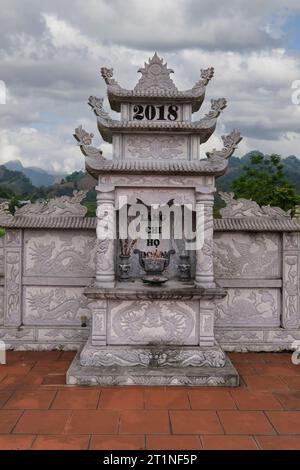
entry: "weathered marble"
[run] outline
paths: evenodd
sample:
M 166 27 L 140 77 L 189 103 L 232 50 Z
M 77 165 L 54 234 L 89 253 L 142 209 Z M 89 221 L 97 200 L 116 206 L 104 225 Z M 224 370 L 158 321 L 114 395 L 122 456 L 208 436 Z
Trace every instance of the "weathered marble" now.
M 228 294 L 223 300 L 216 300 L 216 324 L 219 326 L 241 326 L 245 327 L 258 326 L 280 326 L 281 304 L 281 294 L 279 289 L 267 288 L 269 289 L 257 288 L 253 289 L 245 288 L 228 288 Z
M 42 286 L 25 286 L 23 292 L 23 323 L 26 325 L 53 325 L 57 326 L 70 325 L 81 325 L 83 317 L 90 318 L 89 300 L 83 295 L 84 287 L 66 287 L 58 286 L 54 287 Z

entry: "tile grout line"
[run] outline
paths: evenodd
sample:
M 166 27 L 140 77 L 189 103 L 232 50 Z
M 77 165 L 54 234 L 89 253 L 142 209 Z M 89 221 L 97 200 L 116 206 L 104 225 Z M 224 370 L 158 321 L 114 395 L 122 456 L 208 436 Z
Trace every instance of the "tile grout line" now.
M 5 406 L 12 397 L 16 391 L 8 391 L 11 393 L 8 397 L 4 402 L 1 408 L 1 410 L 2 410 L 6 409 L 4 408 Z
M 266 412 L 266 410 L 264 410 L 262 411 L 265 417 L 271 426 L 274 431 L 275 431 L 275 435 L 279 435 L 279 434 L 276 429 L 275 426 L 274 426 Z M 280 411 L 282 410 L 277 410 Z
M 31 444 L 30 449 L 33 449 L 33 445 L 34 445 L 38 437 L 38 434 L 35 434 Z
M 189 407 L 189 409 L 192 410 L 193 410 L 192 405 L 190 394 L 190 390 L 187 390 L 186 394 L 187 394 L 188 401 L 190 409 Z
M 168 415 L 169 429 L 169 434 L 170 436 L 175 435 L 173 431 L 173 429 L 171 417 L 171 413 L 169 413 L 173 410 L 168 409 L 167 411 Z
M 53 409 L 52 408 L 52 404 L 53 405 L 56 398 L 58 394 L 58 390 L 56 390 L 52 399 L 51 401 L 50 399 L 50 403 L 48 409 L 49 410 Z
M 12 428 L 9 434 L 13 434 L 15 429 L 21 418 L 25 414 L 25 410 L 19 410 L 21 411 L 20 415 L 16 421 L 16 422 Z
M 251 435 L 251 436 L 256 444 L 258 448 L 258 450 L 263 450 L 257 439 L 258 436 L 254 435 Z
M 225 429 L 223 425 L 223 423 L 219 414 L 219 411 L 222 411 L 220 410 L 215 410 L 215 413 L 217 417 L 222 430 L 223 430 L 223 435 L 227 435 L 225 431 Z M 234 411 L 233 409 L 232 411 Z
M 86 450 L 92 450 L 91 447 L 92 439 L 93 435 L 91 433 L 89 436 L 87 448 Z
M 101 387 L 100 389 L 98 399 L 97 398 L 96 410 L 100 409 L 102 408 L 99 408 L 101 396 L 102 396 L 102 391 L 103 391 Z

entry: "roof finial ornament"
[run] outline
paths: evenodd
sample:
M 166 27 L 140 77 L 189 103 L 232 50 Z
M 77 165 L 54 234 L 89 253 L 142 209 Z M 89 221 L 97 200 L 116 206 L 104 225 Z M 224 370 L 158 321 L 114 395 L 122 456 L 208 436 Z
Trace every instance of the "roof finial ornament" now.
M 92 140 L 94 136 L 93 133 L 89 133 L 82 128 L 82 124 L 75 129 L 74 135 L 73 133 L 74 137 L 78 142 L 78 145 L 80 148 L 83 154 L 87 157 L 98 158 L 104 160 L 103 154 L 102 150 L 99 149 L 91 145 L 92 144 Z
M 208 159 L 213 160 L 224 159 L 222 160 L 227 159 L 232 155 L 234 151 L 237 147 L 242 138 L 239 131 L 234 129 L 231 133 L 225 136 L 222 136 L 222 140 L 224 145 L 224 149 L 217 151 L 219 150 L 214 149 L 210 152 L 206 152 Z
M 171 92 L 178 91 L 174 83 L 170 77 L 170 73 L 174 73 L 174 70 L 167 67 L 167 63 L 163 61 L 163 58 L 160 58 L 156 52 L 151 59 L 150 57 L 148 61 L 144 63 L 144 67 L 138 69 L 138 72 L 142 74 L 142 76 L 133 91 L 142 93 L 150 90 L 156 92 Z

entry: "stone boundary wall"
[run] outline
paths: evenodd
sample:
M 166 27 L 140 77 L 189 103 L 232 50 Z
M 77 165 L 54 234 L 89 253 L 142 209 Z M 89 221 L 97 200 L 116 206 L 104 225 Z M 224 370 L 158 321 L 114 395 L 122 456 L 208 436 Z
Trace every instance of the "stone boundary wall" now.
M 84 288 L 91 283 L 95 274 L 95 237 L 96 219 L 83 217 L 24 217 L 20 215 L 0 222 L 6 229 L 6 235 L 0 239 L 0 340 L 4 340 L 9 348 L 20 349 L 78 349 L 87 341 L 90 329 L 90 313 L 89 304 L 83 293 Z M 216 319 L 216 337 L 223 349 L 229 351 L 277 351 L 291 348 L 294 341 L 300 339 L 299 285 L 300 281 L 300 219 L 252 217 L 234 218 L 218 219 L 214 220 L 214 253 L 216 281 L 228 291 L 227 297 L 217 302 Z

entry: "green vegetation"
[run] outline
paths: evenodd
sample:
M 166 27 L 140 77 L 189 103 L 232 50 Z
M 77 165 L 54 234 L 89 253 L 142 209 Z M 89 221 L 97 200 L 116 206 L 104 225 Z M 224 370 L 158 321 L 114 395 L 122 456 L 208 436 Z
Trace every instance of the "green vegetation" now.
M 296 205 L 300 204 L 300 197 L 296 192 L 295 186 L 289 182 L 284 173 L 284 166 L 279 155 L 273 154 L 269 156 L 258 154 L 252 154 L 250 158 L 250 163 L 244 166 L 242 174 L 232 182 L 232 189 L 237 199 L 240 198 L 251 199 L 255 201 L 260 205 L 268 205 L 281 207 L 285 211 L 294 210 Z
M 248 153 L 243 158 L 231 157 L 229 161 L 228 171 L 225 175 L 217 179 L 217 191 L 234 191 L 237 198 L 246 198 L 254 200 L 261 205 L 271 205 L 278 206 L 285 210 L 294 211 L 295 206 L 300 204 L 300 160 L 294 156 L 290 156 L 284 159 L 275 154 L 268 156 L 258 151 Z M 88 209 L 87 215 L 91 217 L 96 214 L 96 194 L 95 190 L 96 180 L 83 171 L 76 171 L 64 177 L 60 182 L 47 186 L 36 187 L 31 182 L 21 171 L 8 170 L 5 166 L 0 165 L 0 198 L 8 200 L 11 212 L 24 200 L 29 200 L 33 202 L 39 199 L 48 199 L 65 195 L 71 196 L 74 190 L 89 190 L 83 203 Z M 220 207 L 225 205 L 216 194 L 215 205 L 215 216 L 218 216 Z

